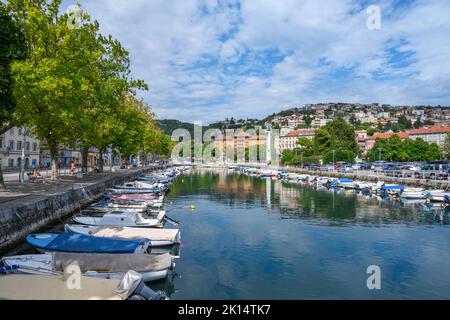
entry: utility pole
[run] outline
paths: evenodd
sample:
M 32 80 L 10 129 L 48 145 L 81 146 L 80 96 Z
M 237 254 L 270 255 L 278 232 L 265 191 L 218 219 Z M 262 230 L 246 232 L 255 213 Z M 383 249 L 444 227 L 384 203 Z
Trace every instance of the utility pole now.
M 382 147 L 378 148 L 379 154 L 379 161 L 381 161 L 381 152 L 382 148 L 380 148 Z

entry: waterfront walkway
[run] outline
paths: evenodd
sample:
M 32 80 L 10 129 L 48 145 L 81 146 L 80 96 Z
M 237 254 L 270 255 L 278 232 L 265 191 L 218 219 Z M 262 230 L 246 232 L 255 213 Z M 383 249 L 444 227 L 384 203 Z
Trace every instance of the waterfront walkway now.
M 4 209 L 38 201 L 50 196 L 62 193 L 73 189 L 77 189 L 108 180 L 112 178 L 135 172 L 144 168 L 138 167 L 140 168 L 126 169 L 121 169 L 115 168 L 113 172 L 109 171 L 109 167 L 104 173 L 89 173 L 80 179 L 75 175 L 71 176 L 68 170 L 61 172 L 58 180 L 52 181 L 49 174 L 48 176 L 44 171 L 42 174 L 45 178 L 44 182 L 31 182 L 29 181 L 23 184 L 19 182 L 19 173 L 17 172 L 4 174 L 4 178 L 7 189 L 7 191 L 0 191 L 0 208 Z

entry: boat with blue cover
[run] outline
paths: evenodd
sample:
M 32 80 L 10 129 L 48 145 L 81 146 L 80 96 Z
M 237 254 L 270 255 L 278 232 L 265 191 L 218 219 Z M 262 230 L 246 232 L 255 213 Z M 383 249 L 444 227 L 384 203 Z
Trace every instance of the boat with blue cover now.
M 332 188 L 340 187 L 343 188 L 353 188 L 354 184 L 354 181 L 350 179 L 346 178 L 340 178 L 332 180 L 329 182 L 329 186 Z
M 94 237 L 76 233 L 60 232 L 62 233 L 51 233 L 31 234 L 27 236 L 26 241 L 32 246 L 42 252 L 51 252 L 55 251 L 66 252 L 91 253 L 146 253 L 149 246 L 149 241 L 146 239 L 127 240 L 123 239 Z
M 383 184 L 380 189 L 381 192 L 386 194 L 393 195 L 398 195 L 402 193 L 405 190 L 406 186 L 400 185 L 389 185 Z

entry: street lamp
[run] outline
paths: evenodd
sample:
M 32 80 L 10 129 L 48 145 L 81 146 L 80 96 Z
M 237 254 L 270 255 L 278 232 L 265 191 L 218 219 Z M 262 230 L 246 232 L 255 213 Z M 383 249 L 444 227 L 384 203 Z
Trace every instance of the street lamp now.
M 378 148 L 379 154 L 379 161 L 381 161 L 381 152 L 382 148 L 380 147 Z
M 23 135 L 22 150 L 21 149 L 22 153 L 21 157 L 22 157 L 21 163 L 20 182 L 23 184 L 25 181 L 25 153 L 26 139 L 27 129 L 25 128 L 24 127 L 22 131 Z
M 336 150 L 332 150 L 333 154 L 333 169 L 335 169 L 335 154 Z

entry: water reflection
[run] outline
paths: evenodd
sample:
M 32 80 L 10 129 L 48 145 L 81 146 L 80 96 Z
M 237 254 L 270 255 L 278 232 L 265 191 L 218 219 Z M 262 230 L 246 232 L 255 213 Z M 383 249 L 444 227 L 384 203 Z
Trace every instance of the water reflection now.
M 300 218 L 306 221 L 327 225 L 346 224 L 363 224 L 378 225 L 396 223 L 410 224 L 449 223 L 449 214 L 438 204 L 426 206 L 423 200 L 405 200 L 366 194 L 360 191 L 341 189 L 316 188 L 299 184 L 282 182 L 276 179 L 255 177 L 242 175 L 226 170 L 203 170 L 189 177 L 184 177 L 182 183 L 177 183 L 172 189 L 172 198 L 178 194 L 185 195 L 204 194 L 211 200 L 220 202 L 230 206 L 242 206 L 247 207 L 256 206 L 278 210 L 283 218 Z
M 171 299 L 406 299 L 450 299 L 450 279 L 447 274 L 450 264 L 448 217 L 440 207 L 424 207 L 422 202 L 401 201 L 388 198 L 381 198 L 345 190 L 315 190 L 311 187 L 286 183 L 276 180 L 244 176 L 223 170 L 219 171 L 203 171 L 177 179 L 168 198 L 175 203 L 170 215 L 180 222 L 183 244 L 181 257 L 177 262 L 176 271 L 180 276 L 173 281 L 175 288 Z M 374 264 L 380 266 L 383 275 L 381 291 L 372 291 L 366 288 L 367 267 Z M 197 210 L 189 210 L 194 203 Z

